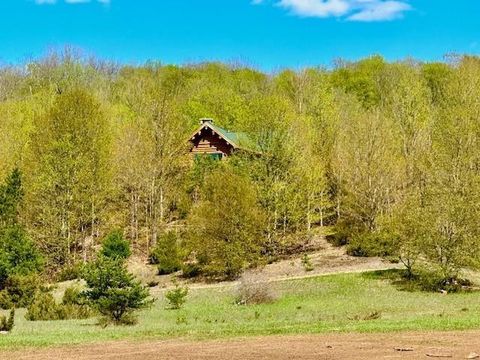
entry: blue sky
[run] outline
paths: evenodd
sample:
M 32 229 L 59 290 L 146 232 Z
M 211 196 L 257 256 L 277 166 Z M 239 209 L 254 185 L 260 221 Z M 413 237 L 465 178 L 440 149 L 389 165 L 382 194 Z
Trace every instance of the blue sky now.
M 480 54 L 480 0 L 474 0 L 81 0 L 0 0 L 0 63 L 18 63 L 43 54 L 50 48 L 57 48 L 67 44 L 76 46 L 99 57 L 120 62 L 138 64 L 150 60 L 180 64 L 210 60 L 242 61 L 268 71 L 286 67 L 299 67 L 317 65 L 329 66 L 336 57 L 353 60 L 373 54 L 380 54 L 391 60 L 413 57 L 423 60 L 441 60 L 444 54 L 452 52 Z

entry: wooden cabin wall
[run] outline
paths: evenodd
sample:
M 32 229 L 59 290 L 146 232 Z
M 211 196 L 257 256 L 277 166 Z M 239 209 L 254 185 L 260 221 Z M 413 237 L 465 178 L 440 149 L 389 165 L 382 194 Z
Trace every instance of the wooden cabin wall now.
M 191 151 L 194 154 L 207 154 L 218 153 L 220 152 L 227 156 L 231 154 L 234 148 L 223 139 L 217 135 L 212 133 L 211 130 L 202 130 L 202 134 L 195 139 L 193 143 L 193 147 Z

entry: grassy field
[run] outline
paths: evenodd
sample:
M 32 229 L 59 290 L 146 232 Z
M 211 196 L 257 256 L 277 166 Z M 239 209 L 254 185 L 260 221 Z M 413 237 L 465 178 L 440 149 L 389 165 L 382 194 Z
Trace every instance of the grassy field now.
M 295 334 L 335 332 L 383 332 L 407 330 L 460 330 L 480 328 L 480 293 L 448 294 L 450 295 L 401 291 L 380 277 L 368 274 L 343 274 L 280 282 L 274 285 L 278 300 L 270 304 L 250 306 L 234 305 L 234 289 L 230 287 L 191 290 L 184 310 L 165 310 L 166 305 L 161 292 L 156 293 L 158 299 L 153 307 L 140 313 L 138 325 L 133 326 L 101 328 L 94 319 L 85 321 L 31 322 L 24 320 L 24 310 L 18 309 L 15 330 L 9 335 L 0 335 L 0 349 L 61 345 L 124 339 L 151 339 L 181 337 L 196 339 L 279 334 Z

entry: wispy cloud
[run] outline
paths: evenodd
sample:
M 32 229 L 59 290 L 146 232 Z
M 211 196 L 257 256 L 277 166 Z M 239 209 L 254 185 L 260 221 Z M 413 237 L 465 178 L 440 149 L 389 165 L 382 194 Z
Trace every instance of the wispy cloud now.
M 403 17 L 404 13 L 412 9 L 411 5 L 405 0 L 252 0 L 252 4 L 258 5 L 267 2 L 272 3 L 289 11 L 293 14 L 303 17 L 312 17 L 325 18 L 332 17 L 343 18 L 350 21 L 361 21 L 365 22 L 380 21 L 387 21 L 397 19 Z
M 39 5 L 53 5 L 62 2 L 69 4 L 83 4 L 92 2 L 96 2 L 101 3 L 106 5 L 110 4 L 110 0 L 35 0 L 35 3 Z

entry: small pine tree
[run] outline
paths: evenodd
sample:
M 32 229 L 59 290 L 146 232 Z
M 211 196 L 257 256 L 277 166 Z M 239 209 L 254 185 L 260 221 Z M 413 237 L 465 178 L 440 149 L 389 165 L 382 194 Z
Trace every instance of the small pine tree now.
M 182 287 L 177 283 L 175 283 L 175 288 L 169 291 L 165 294 L 165 298 L 166 298 L 169 304 L 169 308 L 173 310 L 177 310 L 179 309 L 185 304 L 187 295 L 189 291 L 188 287 Z
M 112 232 L 104 239 L 101 254 L 105 257 L 113 259 L 120 259 L 124 260 L 128 258 L 131 254 L 130 245 L 128 241 L 124 238 L 123 234 L 120 230 L 116 230 Z
M 42 260 L 39 252 L 32 241 L 31 241 L 23 227 L 18 223 L 18 210 L 21 204 L 23 197 L 22 180 L 20 170 L 14 169 L 10 176 L 5 180 L 5 184 L 0 185 L 0 289 L 4 288 L 9 277 L 16 275 L 29 275 L 39 271 L 42 266 Z
M 150 304 L 148 289 L 142 286 L 139 281 L 135 280 L 133 275 L 128 272 L 123 261 L 106 257 L 103 257 L 85 267 L 83 277 L 87 284 L 88 289 L 83 294 L 97 309 L 107 320 L 117 324 L 128 324 L 132 323 L 132 313 L 136 310 L 146 307 Z
M 153 250 L 150 255 L 150 263 L 158 265 L 158 271 L 160 275 L 170 274 L 175 272 L 181 269 L 182 263 L 180 258 L 176 235 L 175 232 L 167 232 L 161 236 Z

